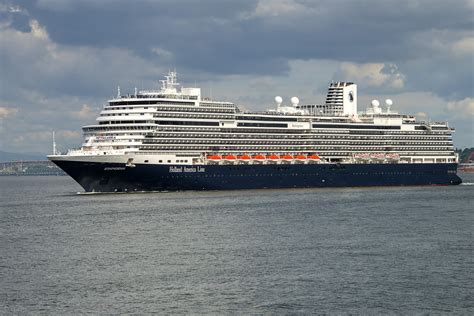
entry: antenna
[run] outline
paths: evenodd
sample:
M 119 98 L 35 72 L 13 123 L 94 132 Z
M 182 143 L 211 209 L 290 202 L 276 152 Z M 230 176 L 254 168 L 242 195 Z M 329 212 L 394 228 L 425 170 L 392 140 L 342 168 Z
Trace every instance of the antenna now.
M 121 97 L 120 86 L 118 86 L 117 89 L 117 98 L 120 98 Z
M 171 89 L 175 89 L 176 86 L 179 86 L 179 83 L 177 81 L 177 75 L 176 71 L 171 71 L 171 69 L 168 73 L 168 75 L 164 76 L 165 78 L 165 80 L 160 80 L 160 81 L 162 85 L 162 90 L 165 91 Z
M 138 90 L 137 92 L 137 87 L 135 87 L 134 90 L 134 95 L 136 99 L 138 92 L 137 94 Z
M 53 129 L 52 135 L 53 149 L 53 155 L 56 155 L 56 146 L 55 137 L 55 133 Z

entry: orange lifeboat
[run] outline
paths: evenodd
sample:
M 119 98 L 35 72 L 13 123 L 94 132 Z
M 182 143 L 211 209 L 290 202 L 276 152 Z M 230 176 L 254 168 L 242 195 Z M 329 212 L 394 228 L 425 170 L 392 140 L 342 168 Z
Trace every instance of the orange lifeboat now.
M 277 160 L 281 158 L 277 155 L 273 154 L 269 155 L 268 154 L 266 158 L 272 160 Z
M 240 155 L 238 158 L 238 159 L 243 160 L 249 160 L 252 158 L 247 154 L 243 154 L 245 155 Z
M 253 155 L 252 158 L 252 159 L 259 160 L 264 160 L 266 159 L 264 155 L 258 154 L 257 155 Z
M 293 156 L 288 154 L 284 154 L 286 155 L 283 155 L 282 154 L 281 159 L 288 160 L 293 160 Z
M 300 155 L 296 155 L 294 158 L 298 160 L 306 160 L 307 156 L 306 158 L 306 155 L 298 154 Z
M 235 160 L 237 159 L 236 156 L 232 155 L 227 155 L 223 157 L 223 159 L 228 160 Z
M 209 160 L 221 160 L 221 156 L 217 155 L 208 155 L 207 158 Z
M 313 160 L 319 160 L 320 158 L 319 156 L 315 154 L 311 154 L 310 156 L 309 154 L 307 158 Z

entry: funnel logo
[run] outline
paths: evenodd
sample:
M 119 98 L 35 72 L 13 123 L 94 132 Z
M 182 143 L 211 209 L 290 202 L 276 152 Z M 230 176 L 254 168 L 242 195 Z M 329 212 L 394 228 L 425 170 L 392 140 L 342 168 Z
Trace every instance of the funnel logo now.
M 354 101 L 354 96 L 352 91 L 350 91 L 348 95 L 349 97 L 349 101 L 352 102 Z

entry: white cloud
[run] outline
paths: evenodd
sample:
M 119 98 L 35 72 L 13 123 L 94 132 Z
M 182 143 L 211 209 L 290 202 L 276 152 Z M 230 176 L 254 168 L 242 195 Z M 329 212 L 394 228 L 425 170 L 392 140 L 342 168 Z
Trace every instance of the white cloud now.
M 4 107 L 0 106 L 0 119 L 5 118 L 14 114 L 18 112 L 19 111 L 15 108 L 8 107 Z
M 448 110 L 455 114 L 455 116 L 464 117 L 470 118 L 473 122 L 474 124 L 474 98 L 464 98 L 466 99 L 456 101 L 452 101 L 448 102 L 447 107 Z
M 60 130 L 54 133 L 58 135 L 58 136 L 69 140 L 70 139 L 76 140 L 78 139 L 82 139 L 82 135 L 81 131 L 75 130 L 74 131 L 70 130 Z
M 276 16 L 294 13 L 301 12 L 305 10 L 304 6 L 292 0 L 260 0 L 255 10 L 255 14 L 258 16 Z
M 400 89 L 404 87 L 405 81 L 405 76 L 399 72 L 397 66 L 393 64 L 377 63 L 371 63 L 359 64 L 348 62 L 343 62 L 340 66 L 340 70 L 344 79 L 348 81 L 353 81 L 374 87 L 387 86 L 396 89 Z
M 39 131 L 23 133 L 17 136 L 13 139 L 14 144 L 19 147 L 24 146 L 28 146 L 31 142 L 35 143 L 38 142 L 51 143 L 52 139 L 52 130 Z M 68 141 L 72 140 L 77 141 L 81 139 L 82 135 L 80 131 L 62 130 L 55 130 L 55 138 L 62 142 Z
M 275 17 L 286 16 L 303 13 L 311 9 L 293 0 L 259 0 L 253 12 L 245 14 L 243 17 L 244 19 L 255 18 Z
M 472 59 L 473 58 L 474 52 L 474 36 L 468 36 L 456 41 L 451 45 L 452 49 L 455 54 L 464 55 L 470 55 Z
M 150 50 L 158 56 L 162 58 L 169 58 L 173 57 L 173 53 L 172 52 L 162 48 L 158 47 L 154 47 Z
M 31 30 L 31 35 L 34 37 L 45 40 L 49 40 L 49 36 L 46 30 L 43 26 L 41 26 L 37 20 L 32 19 L 29 23 Z
M 12 140 L 16 143 L 22 143 L 20 144 L 25 145 L 29 142 L 48 141 L 52 140 L 52 132 L 48 131 L 36 131 L 34 132 L 26 133 L 19 135 Z
M 424 112 L 418 112 L 417 114 L 416 112 L 416 117 L 420 120 L 427 120 L 428 118 L 428 114 Z
M 10 96 L 23 89 L 32 91 L 44 88 L 48 93 L 65 94 L 84 94 L 86 89 L 88 94 L 92 94 L 105 87 L 110 88 L 117 84 L 133 86 L 146 80 L 163 72 L 152 62 L 137 56 L 129 50 L 111 47 L 103 48 L 97 48 L 82 46 L 73 47 L 56 43 L 51 40 L 46 29 L 36 20 L 31 19 L 29 23 L 31 28 L 29 32 L 21 32 L 12 28 L 0 29 L 0 58 L 3 62 L 0 83 L 3 91 L 9 91 Z
M 145 60 L 124 49 L 87 47 L 83 46 L 75 47 L 55 43 L 48 34 L 47 29 L 36 20 L 29 19 L 30 30 L 26 32 L 18 31 L 9 26 L 0 30 L 0 56 L 2 71 L 0 78 L 0 103 L 10 105 L 0 107 L 0 119 L 8 117 L 8 120 L 2 120 L 0 139 L 0 147 L 8 146 L 8 150 L 22 152 L 27 148 L 31 151 L 45 152 L 49 149 L 52 129 L 57 131 L 58 143 L 66 147 L 75 147 L 81 144 L 81 126 L 93 122 L 99 111 L 90 104 L 100 104 L 109 96 L 113 96 L 116 85 L 121 84 L 125 91 L 143 83 L 147 86 L 152 86 L 153 82 L 163 71 L 150 61 Z M 12 119 L 13 114 L 22 112 L 21 119 Z M 67 126 L 75 130 L 67 132 Z M 96 93 L 101 98 L 95 98 Z
M 75 117 L 77 117 L 81 119 L 87 119 L 91 120 L 96 117 L 97 117 L 98 113 L 98 111 L 97 110 L 92 108 L 91 106 L 87 104 L 83 104 L 81 110 L 77 111 L 73 111 L 72 114 Z
M 13 13 L 25 13 L 26 11 L 24 9 L 17 5 L 11 4 L 0 3 L 0 12 Z

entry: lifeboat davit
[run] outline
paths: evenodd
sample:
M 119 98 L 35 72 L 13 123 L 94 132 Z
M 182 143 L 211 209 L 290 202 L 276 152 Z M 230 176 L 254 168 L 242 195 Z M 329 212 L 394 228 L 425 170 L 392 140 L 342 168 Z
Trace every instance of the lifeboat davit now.
M 266 159 L 264 155 L 258 154 L 257 155 L 253 155 L 252 158 L 252 159 L 259 160 L 264 160 Z
M 310 155 L 308 155 L 307 158 L 313 160 L 319 160 L 320 158 L 318 155 L 314 154 Z
M 238 158 L 238 159 L 243 160 L 249 160 L 252 158 L 247 154 L 243 154 L 245 155 L 240 155 Z
M 237 159 L 236 156 L 232 155 L 227 155 L 223 157 L 223 159 L 228 160 L 235 160 Z
M 288 154 L 284 154 L 286 155 L 281 156 L 281 159 L 286 160 L 293 160 L 293 156 Z
M 221 156 L 217 155 L 208 155 L 207 158 L 209 160 L 221 160 Z
M 273 154 L 269 155 L 265 158 L 271 160 L 277 160 L 281 158 L 277 155 Z

